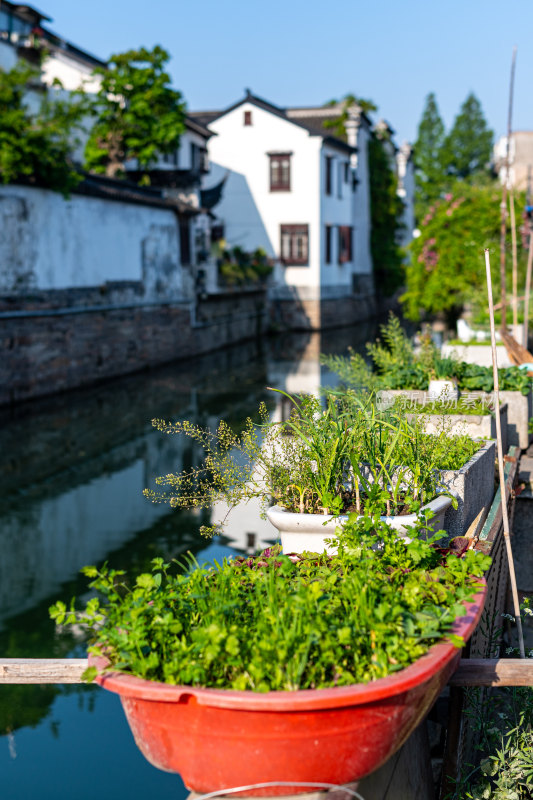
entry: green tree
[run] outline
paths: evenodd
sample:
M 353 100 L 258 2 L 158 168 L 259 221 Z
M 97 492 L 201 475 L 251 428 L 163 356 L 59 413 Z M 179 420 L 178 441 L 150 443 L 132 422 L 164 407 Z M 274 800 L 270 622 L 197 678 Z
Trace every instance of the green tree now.
M 180 136 L 185 129 L 184 122 L 185 105 L 180 92 L 169 86 L 170 77 L 164 68 L 169 59 L 169 53 L 158 45 L 151 50 L 144 48 L 110 56 L 109 69 L 96 69 L 94 74 L 101 76 L 101 87 L 98 93 L 97 106 L 97 119 L 87 143 L 85 154 L 87 169 L 113 177 L 122 174 L 124 161 L 131 158 L 137 158 L 140 169 L 147 169 L 158 153 L 167 154 L 176 150 L 179 145 Z
M 372 100 L 360 98 L 352 93 L 347 93 L 341 100 L 333 99 L 325 103 L 323 107 L 330 107 L 341 106 L 341 111 L 338 117 L 323 121 L 323 127 L 327 129 L 331 129 L 334 135 L 342 139 L 346 139 L 346 129 L 345 124 L 349 118 L 349 109 L 355 105 L 360 107 L 364 113 L 368 114 L 369 112 L 376 111 L 378 107 Z
M 391 165 L 391 158 L 387 150 L 392 144 L 388 133 L 374 131 L 368 143 L 368 152 L 370 183 L 371 227 L 371 250 L 377 287 L 383 296 L 390 296 L 404 283 L 403 251 L 398 245 L 398 235 L 402 227 L 403 202 L 397 193 L 398 183 L 396 174 Z
M 464 180 L 488 175 L 493 143 L 493 132 L 489 129 L 482 110 L 481 104 L 474 94 L 470 93 L 462 105 L 451 129 L 444 141 L 442 149 L 442 166 L 447 175 Z
M 425 105 L 419 125 L 417 138 L 414 148 L 414 159 L 416 175 L 415 211 L 418 219 L 425 213 L 429 204 L 438 198 L 444 187 L 445 179 L 445 171 L 441 162 L 442 148 L 445 137 L 445 128 L 439 112 L 435 95 L 432 91 L 426 98 Z
M 489 248 L 493 253 L 499 250 L 501 188 L 497 184 L 485 185 L 472 185 L 465 181 L 456 181 L 449 193 L 429 207 L 427 214 L 419 223 L 420 236 L 412 241 L 410 248 L 410 262 L 407 268 L 407 290 L 402 299 L 407 317 L 417 321 L 422 313 L 433 314 L 444 312 L 450 323 L 455 322 L 466 303 L 475 304 L 486 299 L 484 249 Z M 498 258 L 492 258 L 494 289 L 498 286 Z M 525 249 L 519 246 L 520 270 L 524 269 Z
M 72 94 L 68 100 L 61 98 L 59 81 L 52 90 L 44 92 L 36 111 L 31 110 L 28 100 L 28 92 L 37 90 L 42 93 L 39 71 L 20 63 L 8 71 L 0 69 L 0 181 L 4 184 L 22 180 L 36 185 L 55 190 L 67 195 L 81 179 L 70 157 L 71 150 L 76 142 L 76 130 L 81 128 L 89 107 L 87 101 L 78 93 Z

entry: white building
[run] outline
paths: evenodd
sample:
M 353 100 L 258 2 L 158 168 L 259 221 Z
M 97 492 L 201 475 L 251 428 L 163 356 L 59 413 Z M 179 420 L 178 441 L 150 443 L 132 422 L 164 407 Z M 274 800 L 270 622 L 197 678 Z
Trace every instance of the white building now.
M 415 228 L 415 215 L 414 206 L 415 188 L 414 155 L 412 145 L 405 141 L 399 148 L 396 153 L 396 165 L 398 181 L 398 194 L 402 199 L 404 203 L 404 210 L 402 222 L 403 226 L 401 233 L 401 246 L 407 246 L 413 238 L 413 232 Z
M 508 186 L 521 191 L 531 191 L 533 168 L 533 131 L 512 131 L 509 146 L 509 175 Z M 507 136 L 502 136 L 496 142 L 493 149 L 493 166 L 503 186 L 507 178 Z
M 50 87 L 58 79 L 67 91 L 83 88 L 86 92 L 94 93 L 99 90 L 100 80 L 91 76 L 95 67 L 105 68 L 106 62 L 81 49 L 49 30 L 43 23 L 51 22 L 51 18 L 29 5 L 14 3 L 2 0 L 0 7 L 0 68 L 9 69 L 21 58 L 40 68 L 42 82 Z M 40 61 L 44 51 L 42 65 Z
M 299 305 L 307 321 L 302 327 L 324 327 L 328 313 L 336 324 L 351 322 L 372 314 L 374 296 L 370 247 L 370 205 L 368 181 L 367 142 L 371 131 L 370 121 L 358 107 L 351 108 L 346 126 L 346 141 L 331 134 L 322 124 L 339 116 L 340 107 L 281 109 L 247 92 L 246 97 L 223 112 L 192 112 L 192 117 L 218 134 L 209 144 L 211 169 L 203 184 L 206 189 L 226 178 L 222 200 L 215 210 L 224 228 L 224 238 L 228 247 L 238 246 L 248 251 L 261 247 L 275 260 L 274 295 L 279 301 L 288 300 Z

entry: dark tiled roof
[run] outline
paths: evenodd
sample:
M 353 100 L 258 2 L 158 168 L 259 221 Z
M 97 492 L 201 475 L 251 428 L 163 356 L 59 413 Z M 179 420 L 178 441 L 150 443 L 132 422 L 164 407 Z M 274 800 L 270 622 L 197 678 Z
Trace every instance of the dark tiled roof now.
M 163 197 L 161 187 L 152 187 L 140 186 L 130 181 L 123 179 L 114 179 L 92 173 L 84 173 L 84 179 L 72 192 L 76 194 L 82 194 L 106 199 L 174 210 L 187 215 L 195 215 L 201 213 L 203 209 L 192 207 L 177 199 L 173 200 Z
M 185 120 L 185 124 L 188 129 L 199 134 L 201 136 L 206 139 L 210 138 L 216 134 L 208 128 L 207 128 L 205 124 L 201 122 L 195 117 L 191 114 L 186 114 Z
M 325 136 L 330 135 L 331 131 L 323 126 L 324 121 L 330 118 L 322 115 L 314 115 L 293 117 L 291 114 L 291 109 L 287 109 L 287 115 L 288 119 L 301 125 L 313 133 Z
M 199 125 L 206 126 L 211 122 L 212 122 L 224 113 L 223 111 L 198 111 L 196 112 L 190 111 L 187 116 L 192 120 L 199 124 Z

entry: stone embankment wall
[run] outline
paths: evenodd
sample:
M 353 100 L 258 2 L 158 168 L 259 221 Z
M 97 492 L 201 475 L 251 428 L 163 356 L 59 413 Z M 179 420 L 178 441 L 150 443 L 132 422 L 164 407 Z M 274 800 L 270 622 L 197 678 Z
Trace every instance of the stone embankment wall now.
M 282 296 L 267 296 L 266 288 L 238 289 L 213 294 L 195 290 L 195 273 L 205 266 L 180 263 L 180 236 L 185 232 L 176 212 L 159 199 L 131 200 L 74 194 L 67 200 L 52 192 L 28 186 L 0 186 L 0 405 L 7 404 L 85 385 L 178 359 L 188 358 L 264 334 L 269 330 L 315 330 L 352 324 L 371 318 L 375 310 L 372 282 L 357 286 L 357 293 L 339 297 L 306 297 L 286 286 Z
M 247 339 L 264 332 L 267 326 L 265 292 L 252 292 L 209 297 L 194 304 L 186 302 L 150 303 L 121 302 L 72 307 L 38 308 L 34 299 L 19 305 L 16 311 L 6 310 L 6 303 L 0 304 L 0 405 L 92 383 L 180 358 L 187 358 Z

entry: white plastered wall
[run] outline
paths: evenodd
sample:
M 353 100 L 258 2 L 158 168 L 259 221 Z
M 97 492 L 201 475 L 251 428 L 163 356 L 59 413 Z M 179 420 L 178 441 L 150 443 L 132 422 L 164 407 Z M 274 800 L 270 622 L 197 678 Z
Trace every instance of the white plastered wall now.
M 280 225 L 285 224 L 309 224 L 309 266 L 286 266 L 276 270 L 276 278 L 287 285 L 298 287 L 302 296 L 318 296 L 320 284 L 321 247 L 320 228 L 320 201 L 321 137 L 311 136 L 306 130 L 251 103 L 244 103 L 210 124 L 210 128 L 218 134 L 209 141 L 211 170 L 205 181 L 206 188 L 215 185 L 224 175 L 228 174 L 221 203 L 216 206 L 217 216 L 224 221 L 226 241 L 229 247 L 237 245 L 248 251 L 262 246 L 271 257 L 278 259 L 280 252 Z M 270 192 L 269 153 L 291 153 L 291 192 Z M 252 125 L 244 125 L 244 111 L 252 112 Z

